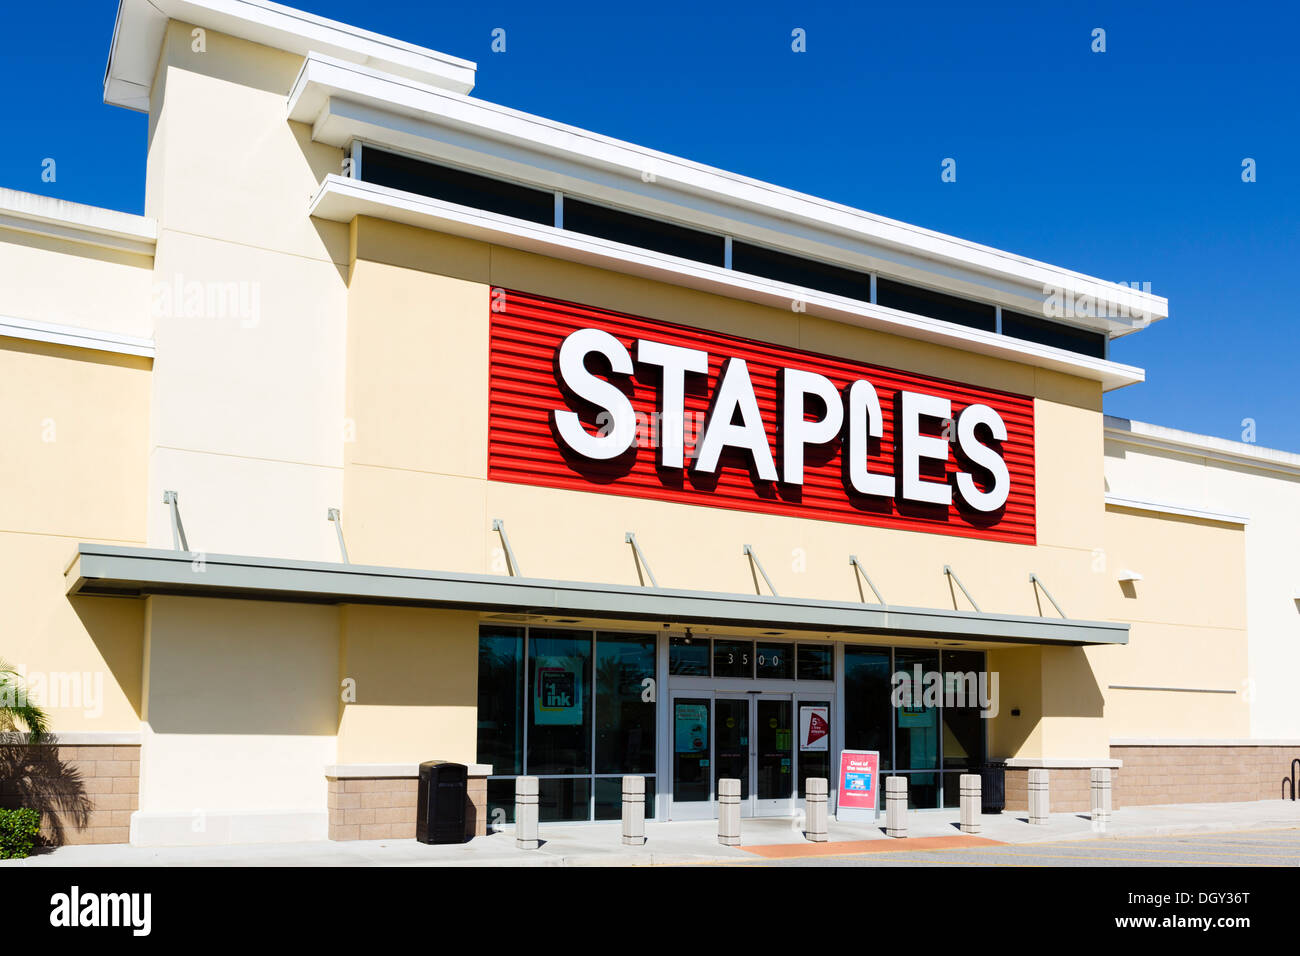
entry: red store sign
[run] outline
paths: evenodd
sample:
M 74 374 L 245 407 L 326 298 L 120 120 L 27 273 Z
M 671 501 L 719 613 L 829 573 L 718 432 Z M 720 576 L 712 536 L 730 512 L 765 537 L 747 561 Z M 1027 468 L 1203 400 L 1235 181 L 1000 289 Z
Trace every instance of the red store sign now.
M 808 518 L 1027 543 L 1035 542 L 1033 399 L 1027 397 L 513 291 L 495 291 L 491 297 L 489 479 Z

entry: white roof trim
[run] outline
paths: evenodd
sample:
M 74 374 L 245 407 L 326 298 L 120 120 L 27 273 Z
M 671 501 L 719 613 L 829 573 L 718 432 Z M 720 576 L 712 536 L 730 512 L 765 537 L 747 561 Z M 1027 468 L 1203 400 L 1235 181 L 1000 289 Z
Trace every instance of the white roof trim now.
M 1112 737 L 1109 742 L 1111 747 L 1264 747 L 1291 747 L 1300 746 L 1300 739 L 1292 738 L 1281 739 L 1261 738 L 1172 738 Z
M 327 765 L 325 769 L 325 776 L 340 779 L 404 777 L 419 777 L 419 762 L 385 764 L 371 763 L 362 763 Z M 466 764 L 468 777 L 485 777 L 492 775 L 492 765 L 473 763 Z
M 1094 380 L 1106 390 L 1142 381 L 1145 373 L 1140 369 L 866 303 L 626 245 L 508 217 L 331 174 L 325 180 L 310 206 L 310 215 L 346 224 L 359 215 L 389 220 L 682 286 L 788 310 L 796 299 L 811 314 L 850 324 Z
M 75 732 L 56 732 L 50 734 L 50 744 L 60 746 L 136 746 L 142 744 L 142 734 L 138 732 L 85 731 Z M 30 742 L 30 734 L 21 732 L 0 733 L 0 744 L 25 744 Z
M 1208 511 L 1190 507 L 1123 497 L 1107 493 L 1105 497 L 1105 505 L 1147 512 L 1189 517 L 1244 526 L 1249 523 L 1250 517 L 1241 515 Z
M 1217 461 L 1300 475 L 1300 455 L 1243 442 L 1232 441 L 1107 415 L 1104 419 L 1105 437 L 1126 444 L 1180 452 Z
M 86 244 L 152 256 L 155 250 L 158 230 L 155 220 L 144 217 L 0 187 L 0 227 Z
M 341 148 L 358 137 L 487 173 L 618 205 L 649 215 L 828 259 L 968 295 L 979 289 L 986 300 L 1042 314 L 1046 288 L 1058 288 L 1073 297 L 1085 296 L 1123 313 L 1122 317 L 1067 320 L 1122 335 L 1168 315 L 1167 299 L 1109 282 L 577 128 L 314 53 L 307 58 L 288 100 L 289 118 L 313 125 L 314 140 Z
M 104 102 L 147 113 L 154 76 L 168 20 L 176 20 L 302 56 L 315 49 L 346 61 L 373 65 L 390 73 L 463 93 L 472 91 L 477 67 L 473 62 L 264 0 L 120 0 L 104 83 Z
M 1123 760 L 1111 758 L 1060 758 L 1038 757 L 1014 757 L 1004 760 L 1006 767 L 1013 769 L 1082 769 L 1103 768 L 1118 769 L 1123 767 Z
M 0 336 L 57 344 L 100 351 L 154 358 L 156 350 L 154 341 L 102 330 L 40 322 L 0 315 Z

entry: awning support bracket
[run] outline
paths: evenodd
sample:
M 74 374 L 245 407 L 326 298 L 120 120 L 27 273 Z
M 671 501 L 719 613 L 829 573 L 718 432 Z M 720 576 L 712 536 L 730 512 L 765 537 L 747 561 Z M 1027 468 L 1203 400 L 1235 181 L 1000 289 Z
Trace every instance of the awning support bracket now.
M 750 558 L 752 567 L 757 569 L 766 583 L 772 596 L 779 596 L 778 592 L 774 588 L 770 579 L 754 551 L 748 543 L 743 546 L 743 553 Z M 757 587 L 757 580 L 755 580 L 756 592 L 761 594 Z
M 508 537 L 503 520 L 499 519 L 493 519 L 492 530 L 498 533 L 501 539 L 507 562 L 509 572 L 511 576 L 522 577 L 519 566 Z
M 951 582 L 955 582 L 967 599 L 977 613 L 983 613 L 962 582 L 949 565 L 944 565 L 943 573 L 948 576 Z
M 170 506 L 174 550 L 189 552 L 187 539 L 180 516 L 178 502 L 178 493 L 173 490 L 164 490 L 163 503 Z
M 625 542 L 630 544 L 633 550 L 638 566 L 638 576 L 641 577 L 641 571 L 644 570 L 645 574 L 650 579 L 651 587 L 658 588 L 657 581 L 640 548 L 633 532 L 629 531 L 625 533 Z M 644 587 L 643 578 L 641 582 Z
M 1041 590 L 1058 612 L 1062 619 L 1068 618 L 1059 604 L 1045 586 L 1042 581 L 1035 573 L 1031 572 L 1029 576 L 1029 581 Z
M 335 523 L 339 546 L 342 558 L 342 563 L 349 564 L 350 562 L 345 542 L 341 519 L 340 509 L 336 508 L 329 508 L 327 512 L 327 520 Z
M 850 554 L 850 565 L 855 568 L 871 589 L 882 606 L 887 606 L 887 603 L 859 560 L 856 555 Z

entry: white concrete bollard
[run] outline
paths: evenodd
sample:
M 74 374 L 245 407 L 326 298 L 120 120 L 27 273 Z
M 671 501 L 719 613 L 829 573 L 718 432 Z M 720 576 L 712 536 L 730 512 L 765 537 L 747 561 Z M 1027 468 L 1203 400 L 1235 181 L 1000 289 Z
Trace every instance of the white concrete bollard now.
M 735 778 L 720 778 L 718 782 L 718 839 L 720 844 L 730 846 L 740 846 L 740 803 L 741 781 Z
M 1050 809 L 1049 788 L 1049 770 L 1041 768 L 1028 769 L 1028 822 L 1032 824 L 1047 824 Z
M 969 834 L 981 833 L 982 825 L 981 821 L 982 801 L 981 777 L 977 774 L 962 774 L 959 779 L 960 831 Z
M 632 846 L 640 846 L 645 844 L 645 776 L 627 775 L 622 777 L 622 844 Z
M 1110 768 L 1092 768 L 1090 772 L 1091 796 L 1091 819 L 1095 827 L 1100 829 L 1104 828 L 1109 821 L 1112 810 L 1112 776 Z
M 536 850 L 540 845 L 538 834 L 539 792 L 538 778 L 534 776 L 522 776 L 515 779 L 515 842 L 518 849 Z
M 812 842 L 826 842 L 828 838 L 828 778 L 808 777 L 805 782 L 806 795 L 805 818 L 805 838 Z
M 907 818 L 908 788 L 907 777 L 891 776 L 885 779 L 886 813 L 886 836 L 904 839 L 908 834 Z

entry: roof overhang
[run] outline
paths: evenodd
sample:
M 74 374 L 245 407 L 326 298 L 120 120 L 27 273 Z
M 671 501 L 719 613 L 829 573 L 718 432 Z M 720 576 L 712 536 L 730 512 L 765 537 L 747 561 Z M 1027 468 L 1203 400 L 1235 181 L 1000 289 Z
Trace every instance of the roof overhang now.
M 699 625 L 778 628 L 790 631 L 950 639 L 1012 644 L 1072 646 L 1128 643 L 1128 624 L 876 605 L 714 592 L 635 587 L 608 584 L 206 554 L 200 566 L 189 552 L 82 543 L 65 574 L 68 595 L 133 597 L 163 595 L 284 601 L 320 604 L 373 604 L 432 607 Z
M 385 72 L 464 94 L 473 89 L 476 69 L 475 63 L 264 0 L 120 0 L 104 83 L 104 102 L 147 113 L 152 85 L 168 20 L 175 20 L 303 56 L 316 51 L 350 62 L 375 66 Z
M 287 101 L 288 118 L 312 126 L 315 141 L 341 148 L 359 140 L 517 181 L 837 263 L 855 269 L 878 272 L 1119 336 L 1168 316 L 1168 300 L 1122 283 L 1107 281 L 750 178 L 530 114 L 314 53 L 307 57 Z M 1069 306 L 1059 317 L 1050 310 L 1053 301 Z M 1086 301 L 1092 315 L 1078 314 Z
M 788 311 L 792 300 L 798 300 L 807 314 L 1062 373 L 1099 382 L 1104 392 L 1145 380 L 1142 369 L 839 296 L 552 227 L 500 215 L 351 178 L 329 174 L 311 203 L 310 213 L 317 218 L 349 224 L 357 215 L 406 224 L 591 266 L 766 305 Z

